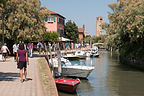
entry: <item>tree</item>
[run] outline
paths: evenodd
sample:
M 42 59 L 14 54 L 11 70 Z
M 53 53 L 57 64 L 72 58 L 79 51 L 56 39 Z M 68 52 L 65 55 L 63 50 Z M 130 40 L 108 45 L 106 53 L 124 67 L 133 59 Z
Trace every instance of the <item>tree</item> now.
M 6 5 L 6 2 L 9 0 L 1 0 L 0 3 L 1 4 Z
M 100 36 L 98 37 L 94 36 L 92 37 L 91 38 L 92 42 L 95 43 L 104 43 L 105 41 L 105 36 Z
M 46 29 L 44 23 L 44 18 L 48 16 L 49 15 L 48 10 L 47 11 L 45 7 L 40 8 L 40 1 L 38 0 L 11 0 L 6 2 L 7 6 L 5 8 L 1 7 L 0 8 L 1 11 L 4 15 L 5 13 L 4 20 L 4 29 L 5 37 L 12 40 L 16 41 L 17 39 L 28 40 L 34 40 L 41 39 L 43 35 L 46 31 Z M 0 24 L 2 23 L 1 21 Z
M 54 42 L 58 42 L 59 40 L 58 41 L 59 34 L 56 32 L 46 32 L 43 37 L 44 37 L 44 41 Z
M 125 56 L 129 56 L 132 58 L 140 58 L 143 56 L 144 50 L 143 51 L 144 45 L 144 10 L 144 4 L 143 0 L 118 0 L 121 2 L 109 5 L 113 9 L 113 13 L 109 14 L 110 25 L 109 23 L 105 28 L 107 32 L 107 39 L 109 39 L 109 42 L 107 42 L 108 44 L 113 46 L 114 48 L 118 48 L 120 52 L 121 55 Z
M 66 23 L 65 28 L 65 37 L 70 39 L 74 41 L 75 42 L 77 42 L 78 38 L 78 28 L 75 23 L 70 20 Z
M 85 40 L 85 43 L 90 43 L 91 37 L 90 35 L 87 35 L 84 40 Z

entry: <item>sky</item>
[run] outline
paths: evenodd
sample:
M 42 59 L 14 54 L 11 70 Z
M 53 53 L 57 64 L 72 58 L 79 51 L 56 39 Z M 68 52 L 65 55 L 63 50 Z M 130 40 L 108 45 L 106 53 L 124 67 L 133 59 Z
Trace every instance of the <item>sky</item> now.
M 40 0 L 41 2 L 41 6 L 46 6 L 48 10 L 54 11 L 55 12 L 65 17 L 66 19 L 66 23 L 69 20 L 74 21 L 79 28 L 83 28 L 82 27 L 84 23 L 86 30 L 84 31 L 88 31 L 88 33 L 92 36 L 96 35 L 96 17 L 100 16 L 104 17 L 104 22 L 109 22 L 108 17 L 108 12 L 111 12 L 111 10 L 108 6 L 108 4 L 110 4 L 115 2 L 118 0 Z

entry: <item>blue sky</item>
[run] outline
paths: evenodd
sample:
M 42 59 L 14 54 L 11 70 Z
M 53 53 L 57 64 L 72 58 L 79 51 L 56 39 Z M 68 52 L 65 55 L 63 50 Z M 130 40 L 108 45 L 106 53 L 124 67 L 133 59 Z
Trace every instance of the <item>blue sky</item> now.
M 96 17 L 100 16 L 104 17 L 104 21 L 107 22 L 108 22 L 108 12 L 111 12 L 111 10 L 108 6 L 108 4 L 110 4 L 117 1 L 118 0 L 40 0 L 41 2 L 41 6 L 46 6 L 49 10 L 53 11 L 62 15 L 66 18 L 66 23 L 67 21 L 67 20 L 71 20 L 75 22 L 76 23 L 78 27 L 82 27 L 82 26 L 84 23 L 86 27 L 86 31 L 88 31 L 91 36 L 95 35 L 96 33 Z

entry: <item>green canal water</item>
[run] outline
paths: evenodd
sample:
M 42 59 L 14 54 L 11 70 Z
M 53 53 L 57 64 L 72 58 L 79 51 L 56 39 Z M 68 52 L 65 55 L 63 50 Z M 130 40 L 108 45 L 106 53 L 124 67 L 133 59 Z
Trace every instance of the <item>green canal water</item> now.
M 70 94 L 62 92 L 59 92 L 59 95 L 62 96 L 144 96 L 144 72 L 142 72 L 133 68 L 124 65 L 119 63 L 119 58 L 117 54 L 113 54 L 106 51 L 99 51 L 100 55 L 99 58 L 87 58 L 84 61 L 87 65 L 91 65 L 95 67 L 95 68 L 92 72 L 87 79 L 88 80 L 82 79 L 80 84 L 79 85 L 75 94 Z

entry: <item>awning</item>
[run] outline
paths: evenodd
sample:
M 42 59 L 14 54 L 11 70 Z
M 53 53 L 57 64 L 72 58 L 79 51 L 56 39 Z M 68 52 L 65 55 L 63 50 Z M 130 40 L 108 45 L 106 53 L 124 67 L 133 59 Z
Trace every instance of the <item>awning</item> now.
M 74 40 L 67 39 L 69 38 L 59 37 L 59 40 L 62 41 L 72 41 Z

